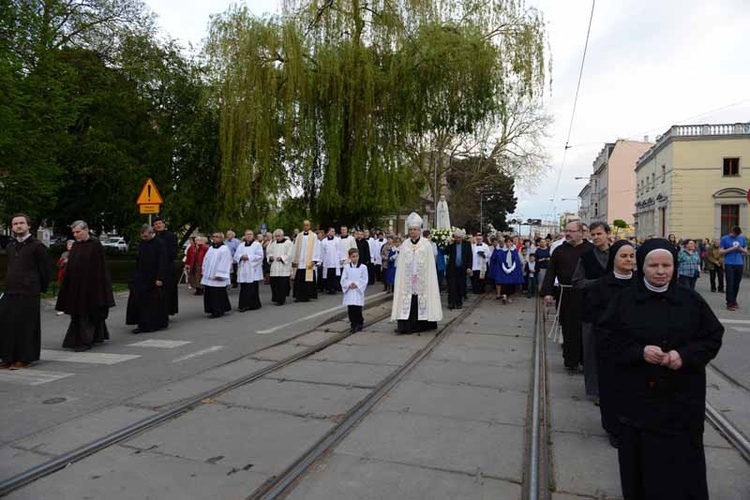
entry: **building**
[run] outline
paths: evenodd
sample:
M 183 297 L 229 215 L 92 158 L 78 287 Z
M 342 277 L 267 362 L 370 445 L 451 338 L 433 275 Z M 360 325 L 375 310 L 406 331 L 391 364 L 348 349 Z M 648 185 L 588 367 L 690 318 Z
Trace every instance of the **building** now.
M 579 194 L 579 211 L 584 222 L 605 221 L 611 225 L 617 219 L 632 223 L 636 181 L 634 172 L 636 161 L 654 144 L 646 141 L 635 141 L 619 139 L 613 143 L 606 143 L 593 163 L 593 172 L 586 187 Z
M 748 226 L 747 195 L 748 182 L 742 179 L 745 163 L 750 161 L 750 123 L 699 125 L 674 125 L 638 160 L 636 167 L 636 191 L 635 216 L 636 235 L 641 238 L 651 235 L 666 236 L 672 232 L 679 238 L 694 238 L 719 237 L 729 232 L 732 227 L 738 225 L 744 228 Z

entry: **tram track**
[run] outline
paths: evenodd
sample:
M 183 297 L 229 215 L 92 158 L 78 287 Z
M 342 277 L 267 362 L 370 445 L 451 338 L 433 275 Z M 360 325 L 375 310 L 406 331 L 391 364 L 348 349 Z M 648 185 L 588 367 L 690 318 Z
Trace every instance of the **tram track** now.
M 342 332 L 316 344 L 249 374 L 217 386 L 194 396 L 182 400 L 168 408 L 66 452 L 4 480 L 0 481 L 0 498 L 65 468 L 101 451 L 159 426 L 193 410 L 208 401 L 224 393 L 251 383 L 269 374 L 315 354 L 351 336 L 351 332 Z M 331 324 L 346 318 L 346 311 L 335 315 L 319 324 L 293 336 L 248 353 L 224 364 L 252 357 L 279 346 L 292 343 L 304 336 L 320 330 Z M 373 309 L 388 301 L 391 297 L 385 296 L 367 304 L 365 310 Z M 372 320 L 365 323 L 366 327 L 380 322 L 390 317 L 390 312 L 379 315 Z

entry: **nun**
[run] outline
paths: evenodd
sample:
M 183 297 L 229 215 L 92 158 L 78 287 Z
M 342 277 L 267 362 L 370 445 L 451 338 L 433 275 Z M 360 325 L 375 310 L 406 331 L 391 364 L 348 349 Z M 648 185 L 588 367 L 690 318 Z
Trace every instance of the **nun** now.
M 634 271 L 636 264 L 635 250 L 631 242 L 624 240 L 619 240 L 610 247 L 606 267 L 606 274 L 598 280 L 596 284 L 588 290 L 585 299 L 585 307 L 592 325 L 596 324 L 611 301 L 622 291 L 634 284 L 636 280 Z M 598 334 L 599 330 L 594 325 L 593 332 L 598 381 L 599 405 L 601 416 L 602 426 L 608 434 L 610 443 L 613 447 L 618 448 L 619 426 L 615 404 L 617 403 L 617 393 L 613 381 L 617 373 L 615 364 L 604 358 L 600 353 Z
M 625 500 L 646 499 L 708 499 L 703 435 L 705 414 L 706 382 L 705 367 L 717 354 L 721 346 L 724 329 L 704 299 L 697 292 L 677 284 L 677 257 L 672 245 L 666 239 L 650 239 L 637 252 L 637 283 L 625 289 L 610 301 L 597 326 L 602 356 L 613 365 L 615 385 L 618 397 L 619 443 L 618 452 L 622 492 Z

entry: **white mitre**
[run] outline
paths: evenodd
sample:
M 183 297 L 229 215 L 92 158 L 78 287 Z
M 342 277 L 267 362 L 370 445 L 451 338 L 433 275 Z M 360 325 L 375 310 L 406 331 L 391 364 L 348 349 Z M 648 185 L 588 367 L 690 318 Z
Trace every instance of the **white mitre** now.
M 412 212 L 407 218 L 406 223 L 407 229 L 416 228 L 422 229 L 423 220 L 416 212 Z

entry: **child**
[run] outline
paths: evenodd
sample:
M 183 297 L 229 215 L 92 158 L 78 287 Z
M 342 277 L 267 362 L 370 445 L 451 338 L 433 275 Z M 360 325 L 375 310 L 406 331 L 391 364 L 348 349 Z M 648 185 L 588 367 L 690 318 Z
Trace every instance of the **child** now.
M 536 296 L 537 288 L 536 259 L 535 254 L 531 253 L 528 255 L 528 259 L 525 265 L 525 272 L 527 276 L 528 290 L 527 295 L 528 299 Z
M 367 266 L 359 263 L 359 254 L 357 248 L 350 248 L 348 254 L 350 262 L 344 268 L 341 277 L 341 287 L 344 293 L 343 304 L 348 306 L 348 314 L 351 325 L 350 332 L 353 333 L 362 330 L 364 321 L 362 312 L 364 304 L 365 290 L 367 286 L 369 277 L 368 273 Z

